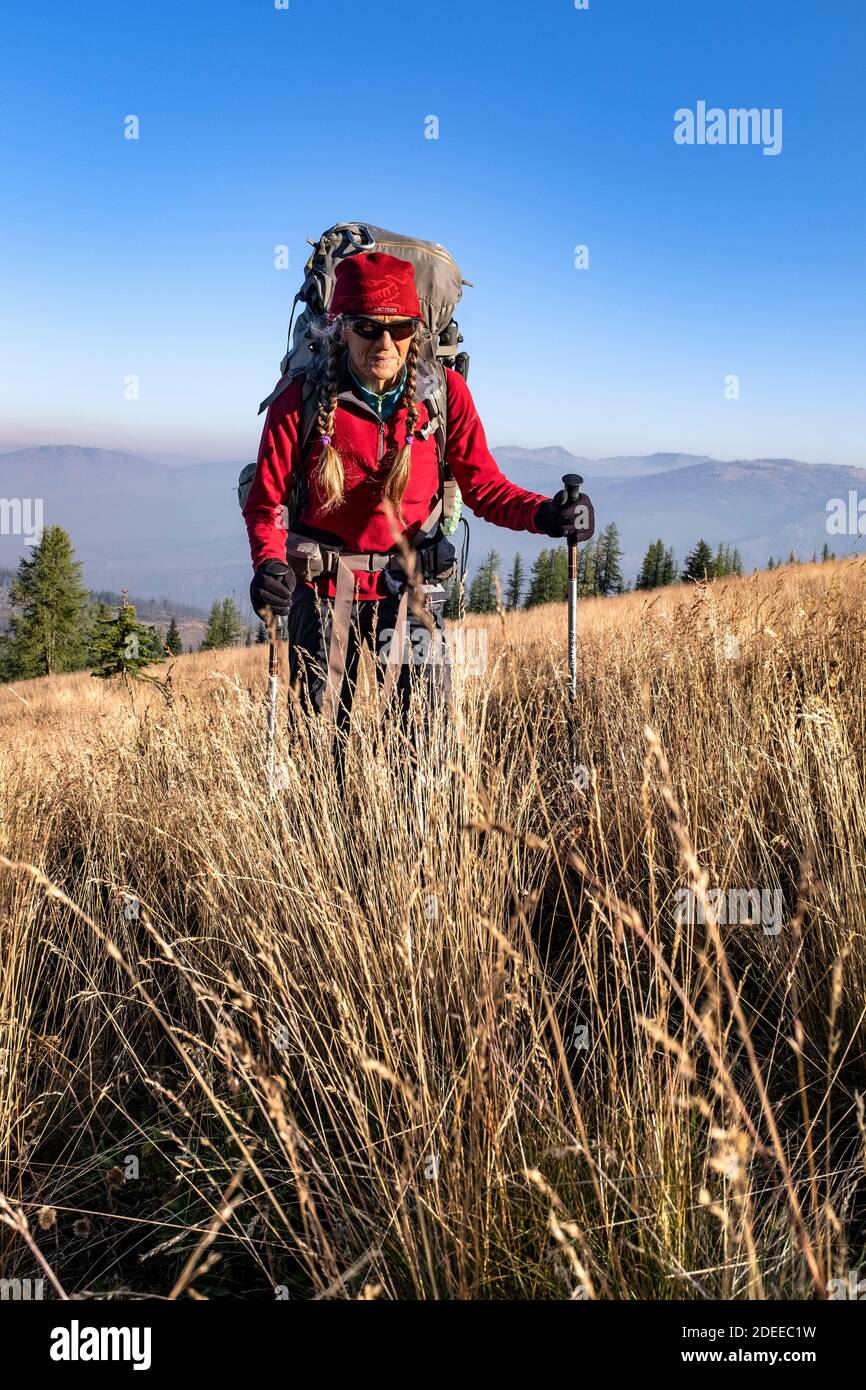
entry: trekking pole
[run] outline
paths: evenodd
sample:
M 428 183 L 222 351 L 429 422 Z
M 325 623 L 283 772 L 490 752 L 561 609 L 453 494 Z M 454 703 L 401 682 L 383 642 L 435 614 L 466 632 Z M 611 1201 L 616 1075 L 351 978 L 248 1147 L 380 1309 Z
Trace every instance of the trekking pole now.
M 276 617 L 272 620 L 270 632 L 268 678 L 267 743 L 267 755 L 266 759 L 268 782 L 271 793 L 275 791 L 275 739 L 279 681 L 279 671 L 278 642 L 283 636 L 287 619 L 283 617 Z
M 572 774 L 576 782 L 578 774 L 575 715 L 577 692 L 577 597 L 578 579 L 577 568 L 578 552 L 576 534 L 570 531 L 567 536 L 568 552 L 568 639 L 569 661 L 569 693 L 571 710 L 570 733 Z M 580 494 L 583 478 L 575 474 L 563 475 L 562 482 L 570 501 L 576 501 Z

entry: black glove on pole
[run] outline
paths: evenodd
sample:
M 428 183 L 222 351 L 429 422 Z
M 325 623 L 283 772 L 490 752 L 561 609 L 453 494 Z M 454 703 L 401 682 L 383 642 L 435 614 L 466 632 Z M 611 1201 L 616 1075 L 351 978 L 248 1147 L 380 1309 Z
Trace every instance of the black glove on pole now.
M 540 532 L 558 540 L 571 532 L 576 532 L 575 539 L 581 543 L 590 540 L 594 532 L 595 519 L 593 506 L 589 497 L 579 491 L 582 482 L 577 474 L 568 474 L 563 480 L 578 480 L 564 488 L 553 497 L 540 503 L 535 511 L 534 522 Z
M 275 739 L 278 698 L 279 670 L 277 639 L 281 637 L 296 583 L 295 573 L 283 562 L 271 560 L 266 562 L 257 569 L 250 587 L 251 603 L 258 616 L 264 618 L 267 610 L 271 612 L 268 681 L 266 755 L 266 769 L 270 793 L 274 795 L 276 788 Z
M 557 509 L 558 515 L 550 517 L 551 525 L 562 524 L 567 536 L 568 554 L 568 643 L 570 712 L 569 729 L 570 757 L 573 782 L 576 786 L 578 779 L 576 712 L 577 682 L 577 558 L 578 532 L 575 525 L 577 507 L 585 501 L 589 508 L 589 523 L 582 533 L 592 535 L 594 528 L 594 518 L 588 498 L 584 499 L 580 491 L 583 480 L 578 474 L 563 475 L 563 489 L 547 506 Z
M 567 532 L 568 555 L 568 630 L 569 652 L 569 686 L 572 705 L 576 702 L 577 688 L 577 531 L 571 530 Z M 564 512 L 573 502 L 577 505 L 583 480 L 578 474 L 563 475 L 563 485 L 568 499 L 562 508 Z
M 264 608 L 270 608 L 275 617 L 283 617 L 288 613 L 296 583 L 296 576 L 289 566 L 277 560 L 270 560 L 262 564 L 256 571 L 250 586 L 250 598 L 253 609 L 259 617 L 264 617 Z

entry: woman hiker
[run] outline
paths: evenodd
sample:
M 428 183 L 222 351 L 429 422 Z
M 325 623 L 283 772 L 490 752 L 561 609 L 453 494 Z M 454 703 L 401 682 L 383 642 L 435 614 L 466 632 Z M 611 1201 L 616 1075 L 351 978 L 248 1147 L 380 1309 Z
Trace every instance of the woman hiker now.
M 412 686 L 412 665 L 419 669 L 431 700 L 448 694 L 449 670 L 444 638 L 445 590 L 434 580 L 452 569 L 456 552 L 439 525 L 435 503 L 440 494 L 439 451 L 425 402 L 425 325 L 410 262 L 374 251 L 350 256 L 337 264 L 334 291 L 312 399 L 315 422 L 305 464 L 303 431 L 304 381 L 296 380 L 272 401 L 266 417 L 255 474 L 244 508 L 255 573 L 249 594 L 256 613 L 288 614 L 290 680 L 303 698 L 341 730 L 348 725 L 362 642 L 373 641 L 378 679 L 397 689 L 405 718 Z M 460 374 L 447 368 L 446 457 L 466 505 L 479 517 L 496 525 L 557 538 L 577 529 L 581 541 L 593 535 L 592 507 L 585 495 L 569 503 L 565 491 L 550 500 L 506 480 L 490 451 L 468 386 Z M 408 543 L 414 555 L 413 594 L 425 583 L 426 619 L 417 603 L 409 602 L 403 552 Z M 300 473 L 303 479 L 299 506 L 287 536 L 281 512 Z

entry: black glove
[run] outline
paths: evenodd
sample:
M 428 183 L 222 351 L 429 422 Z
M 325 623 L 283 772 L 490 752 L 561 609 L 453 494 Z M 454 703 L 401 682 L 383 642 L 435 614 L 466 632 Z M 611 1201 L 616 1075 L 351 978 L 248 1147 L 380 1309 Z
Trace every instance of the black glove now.
M 256 571 L 250 587 L 250 598 L 253 609 L 259 617 L 264 617 L 264 609 L 269 606 L 275 616 L 283 616 L 288 613 L 292 597 L 296 584 L 296 576 L 289 566 L 279 561 L 271 560 L 262 564 Z
M 594 508 L 588 496 L 582 493 L 571 501 L 566 490 L 562 489 L 551 499 L 546 499 L 537 508 L 534 517 L 534 522 L 539 532 L 554 538 L 560 538 L 568 534 L 574 534 L 579 542 L 588 541 L 594 533 L 595 525 Z

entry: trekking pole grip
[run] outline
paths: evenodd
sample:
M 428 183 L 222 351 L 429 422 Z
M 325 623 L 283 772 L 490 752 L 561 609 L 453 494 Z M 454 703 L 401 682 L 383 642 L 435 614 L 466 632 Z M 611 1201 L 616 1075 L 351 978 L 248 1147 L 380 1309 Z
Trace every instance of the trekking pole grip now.
M 580 494 L 584 479 L 580 475 L 574 474 L 567 474 L 562 477 L 563 486 L 568 496 L 568 501 L 577 501 Z
M 569 689 L 571 701 L 575 703 L 577 694 L 577 601 L 578 581 L 577 546 L 576 532 L 570 531 L 567 536 L 568 554 L 568 645 L 569 667 Z M 584 478 L 576 474 L 568 474 L 563 476 L 562 480 L 569 502 L 577 502 Z M 572 763 L 576 767 L 576 746 L 574 725 L 571 731 L 572 753 Z
M 584 479 L 578 474 L 568 474 L 562 476 L 562 482 L 569 502 L 576 502 L 580 495 Z M 569 565 L 575 567 L 574 577 L 576 578 L 576 556 L 577 544 L 574 532 L 570 532 L 567 537 L 569 556 Z

